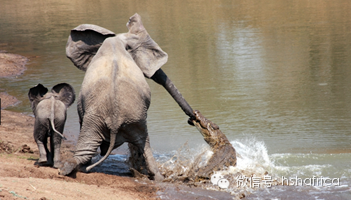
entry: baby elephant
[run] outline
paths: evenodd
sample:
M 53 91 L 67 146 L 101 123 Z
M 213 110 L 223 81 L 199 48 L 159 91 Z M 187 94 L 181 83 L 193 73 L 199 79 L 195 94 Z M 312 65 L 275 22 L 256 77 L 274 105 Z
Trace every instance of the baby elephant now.
M 52 88 L 51 92 L 48 92 L 48 89 L 41 84 L 40 84 L 30 89 L 28 95 L 35 118 L 34 131 L 34 138 L 38 146 L 39 152 L 40 153 L 39 164 L 43 164 L 51 166 L 55 168 L 60 168 L 60 153 L 61 139 L 64 138 L 62 134 L 64 129 L 64 125 L 66 120 L 66 111 L 69 106 L 74 102 L 75 98 L 75 94 L 74 90 L 72 86 L 66 83 L 61 83 L 56 85 Z M 48 141 L 47 140 L 50 136 L 50 152 L 47 146 Z

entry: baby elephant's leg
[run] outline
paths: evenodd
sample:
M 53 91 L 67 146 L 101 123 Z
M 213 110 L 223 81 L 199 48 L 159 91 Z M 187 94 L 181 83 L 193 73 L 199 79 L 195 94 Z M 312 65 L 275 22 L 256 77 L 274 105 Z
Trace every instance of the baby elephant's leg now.
M 36 119 L 35 123 L 34 134 L 34 138 L 38 146 L 40 157 L 38 162 L 40 163 L 38 164 L 47 164 L 48 158 L 52 157 L 51 156 L 49 151 L 47 147 L 48 128 L 39 121 L 41 120 Z

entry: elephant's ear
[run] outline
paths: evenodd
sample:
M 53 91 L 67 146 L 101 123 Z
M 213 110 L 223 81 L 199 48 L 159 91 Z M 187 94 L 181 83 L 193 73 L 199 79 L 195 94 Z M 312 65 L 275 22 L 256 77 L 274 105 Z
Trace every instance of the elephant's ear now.
M 40 83 L 36 86 L 31 88 L 30 89 L 28 93 L 28 97 L 31 103 L 31 106 L 34 114 L 36 115 L 36 107 L 41 100 L 43 100 L 44 96 L 48 91 L 48 89 L 41 84 Z
M 48 91 L 48 89 L 41 84 L 40 83 L 36 86 L 31 88 L 30 89 L 28 93 L 29 100 L 32 102 L 37 100 L 39 102 Z
M 71 32 L 66 45 L 66 54 L 68 58 L 72 61 L 77 68 L 81 70 L 86 71 L 89 64 L 91 60 L 94 56 L 106 38 L 115 36 L 116 34 L 111 31 L 96 25 L 88 24 L 82 24 L 77 27 L 71 30 Z
M 156 71 L 167 62 L 168 56 L 150 36 L 143 25 L 141 19 L 140 14 L 139 16 L 136 12 L 129 20 L 127 24 L 129 31 L 126 35 L 127 46 L 127 50 L 129 51 L 133 58 L 136 63 L 143 72 L 147 78 L 151 78 Z
M 52 93 L 56 94 L 55 97 L 56 99 L 61 101 L 68 107 L 73 104 L 73 103 L 75 100 L 75 92 L 72 86 L 66 83 L 61 83 L 54 86 L 51 91 Z

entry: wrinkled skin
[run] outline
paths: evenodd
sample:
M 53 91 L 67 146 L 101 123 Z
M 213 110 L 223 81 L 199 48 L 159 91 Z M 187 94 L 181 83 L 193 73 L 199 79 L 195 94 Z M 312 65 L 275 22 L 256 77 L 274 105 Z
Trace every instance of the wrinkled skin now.
M 30 89 L 28 95 L 35 118 L 34 133 L 34 138 L 38 146 L 40 157 L 38 162 L 42 165 L 48 165 L 57 168 L 61 166 L 60 154 L 60 150 L 61 142 L 63 135 L 62 135 L 66 119 L 66 112 L 68 107 L 73 103 L 75 99 L 75 95 L 74 90 L 70 85 L 65 83 L 61 83 L 54 86 L 51 92 L 46 92 L 49 90 L 40 84 Z M 50 152 L 47 146 L 48 142 L 48 137 L 50 137 Z
M 196 168 L 192 170 L 188 176 L 193 178 L 196 182 L 204 179 L 209 179 L 214 171 L 218 171 L 230 166 L 236 166 L 236 152 L 235 150 L 228 140 L 226 136 L 222 133 L 217 125 L 204 117 L 198 110 L 194 110 L 195 118 L 192 122 L 203 136 L 205 141 L 209 144 L 213 153 L 211 157 L 208 161 L 206 166 L 201 168 Z
M 151 38 L 145 29 L 138 14 L 134 14 L 126 25 L 130 32 L 116 35 L 111 31 L 95 25 L 81 25 L 72 30 L 66 48 L 66 53 L 69 59 L 80 69 L 86 72 L 77 103 L 81 129 L 75 152 L 74 157 L 67 160 L 59 170 L 60 175 L 69 175 L 74 169 L 83 168 L 88 171 L 98 164 L 105 160 L 112 150 L 127 142 L 131 153 L 130 163 L 132 168 L 154 180 L 163 180 L 151 151 L 146 120 L 151 97 L 149 86 L 144 77 L 150 78 L 172 91 L 179 105 L 188 105 L 174 86 L 160 68 L 167 60 L 168 56 Z M 103 158 L 93 165 L 87 167 L 98 148 L 100 147 Z M 192 115 L 192 110 L 189 106 L 181 109 L 188 111 Z

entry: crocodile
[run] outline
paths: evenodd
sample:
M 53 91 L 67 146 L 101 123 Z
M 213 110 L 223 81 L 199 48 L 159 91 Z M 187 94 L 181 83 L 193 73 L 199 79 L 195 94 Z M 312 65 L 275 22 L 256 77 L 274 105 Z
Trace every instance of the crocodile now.
M 211 157 L 207 163 L 204 167 L 195 167 L 189 172 L 188 176 L 192 178 L 196 182 L 204 180 L 210 179 L 211 175 L 216 171 L 222 170 L 230 166 L 236 166 L 236 162 L 237 160 L 236 155 L 236 151 L 227 138 L 221 131 L 218 125 L 205 118 L 198 110 L 194 110 L 195 119 L 189 119 L 192 124 L 197 128 L 204 138 L 204 139 L 209 145 L 213 153 Z

